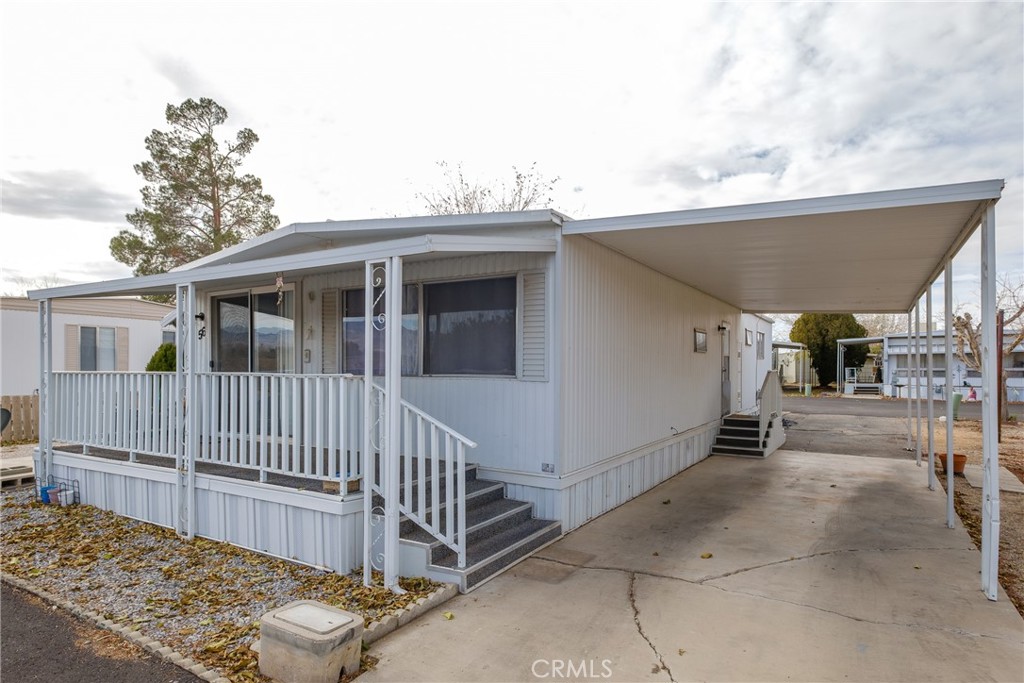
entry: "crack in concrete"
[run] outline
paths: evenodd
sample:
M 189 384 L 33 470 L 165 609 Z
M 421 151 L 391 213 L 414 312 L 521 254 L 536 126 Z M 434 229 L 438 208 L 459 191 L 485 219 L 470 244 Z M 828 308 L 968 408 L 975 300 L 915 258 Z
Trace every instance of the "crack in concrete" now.
M 974 552 L 976 548 L 940 547 L 896 547 L 892 548 L 865 548 L 837 549 L 793 557 L 741 568 L 721 574 L 704 578 L 693 582 L 701 584 L 729 577 L 763 568 L 824 556 L 848 553 L 869 552 L 900 552 L 923 551 L 953 551 Z
M 637 574 L 630 571 L 629 576 L 630 581 L 629 586 L 629 599 L 633 612 L 633 618 L 639 634 L 647 643 L 658 659 L 661 669 L 667 673 L 671 682 L 676 683 L 675 679 L 671 670 L 654 644 L 645 632 L 640 622 L 640 613 L 636 601 L 635 587 Z
M 788 600 L 781 598 L 727 588 L 710 584 L 700 584 L 727 593 L 762 599 L 774 602 L 778 602 L 834 615 L 857 622 L 883 626 L 889 626 L 919 630 L 943 632 L 961 636 L 983 638 L 1001 641 L 1007 641 L 1005 637 L 969 631 L 952 627 L 932 626 L 915 623 L 881 621 L 858 617 L 833 610 L 804 603 Z
M 641 635 L 648 643 L 672 678 L 672 674 L 656 649 L 644 632 L 639 621 L 639 612 L 635 602 L 635 583 L 637 575 L 683 582 L 695 586 L 708 587 L 727 593 L 773 601 L 823 612 L 861 623 L 949 633 L 961 636 L 991 639 L 1005 642 L 1005 637 L 974 632 L 952 627 L 932 626 L 922 624 L 871 620 L 808 604 L 719 586 L 709 582 L 756 569 L 811 558 L 842 553 L 865 552 L 922 551 L 944 550 L 967 551 L 977 552 L 974 548 L 931 547 L 927 548 L 885 548 L 863 549 L 840 549 L 796 557 L 746 568 L 742 568 L 722 575 L 696 580 L 661 573 L 607 566 L 581 565 L 552 558 L 535 555 L 535 559 L 580 569 L 620 572 L 630 576 L 630 602 L 634 612 L 634 620 Z

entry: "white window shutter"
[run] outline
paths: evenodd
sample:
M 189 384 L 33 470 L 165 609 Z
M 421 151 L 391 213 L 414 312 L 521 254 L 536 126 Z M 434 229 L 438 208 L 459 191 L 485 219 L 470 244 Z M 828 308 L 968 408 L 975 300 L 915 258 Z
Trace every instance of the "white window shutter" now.
M 80 334 L 78 325 L 70 324 L 65 324 L 65 371 L 78 371 L 80 368 Z
M 129 371 L 129 328 L 125 327 L 117 327 L 115 330 L 115 366 L 117 371 Z
M 547 326 L 546 285 L 546 272 L 533 272 L 522 274 L 522 319 L 521 323 L 522 337 L 520 366 L 522 380 L 545 380 L 547 375 Z
M 338 289 L 326 289 L 321 292 L 322 350 L 322 373 L 327 374 L 337 374 L 339 370 L 339 348 L 338 341 L 339 335 L 338 306 L 339 294 Z

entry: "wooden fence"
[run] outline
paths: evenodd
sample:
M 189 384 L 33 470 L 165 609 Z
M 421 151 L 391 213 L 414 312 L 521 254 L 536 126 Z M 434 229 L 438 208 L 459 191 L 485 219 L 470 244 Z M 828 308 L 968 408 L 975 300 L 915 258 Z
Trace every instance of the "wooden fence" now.
M 11 420 L 0 436 L 0 441 L 7 442 L 29 441 L 38 440 L 39 436 L 39 395 L 24 395 L 22 396 L 0 396 L 0 407 L 7 409 L 11 412 Z

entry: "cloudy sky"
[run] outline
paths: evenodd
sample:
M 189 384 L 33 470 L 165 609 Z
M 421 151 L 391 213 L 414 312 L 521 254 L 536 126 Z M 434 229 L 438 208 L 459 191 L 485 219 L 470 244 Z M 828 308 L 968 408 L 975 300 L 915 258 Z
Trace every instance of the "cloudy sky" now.
M 714 206 L 1000 178 L 1007 184 L 997 210 L 999 271 L 1024 272 L 1024 55 L 1024 3 L 539 3 L 361 3 L 3 2 L 0 11 L 2 234 L 0 291 L 10 292 L 27 280 L 80 282 L 129 275 L 109 254 L 108 243 L 138 202 L 141 181 L 131 167 L 146 158 L 144 137 L 164 125 L 164 107 L 188 98 L 211 97 L 229 109 L 229 127 L 251 127 L 262 138 L 244 168 L 262 178 L 283 223 L 422 213 L 417 195 L 441 183 L 437 162 L 460 163 L 473 179 L 505 178 L 535 162 L 542 175 L 558 178 L 553 205 L 577 218 Z M 957 264 L 957 280 L 977 281 L 977 247 L 972 243 Z

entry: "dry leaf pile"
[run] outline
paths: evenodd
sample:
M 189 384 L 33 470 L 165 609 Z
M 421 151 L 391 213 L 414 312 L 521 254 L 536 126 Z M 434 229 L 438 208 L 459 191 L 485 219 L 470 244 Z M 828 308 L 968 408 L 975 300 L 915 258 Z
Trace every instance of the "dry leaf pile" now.
M 218 669 L 234 681 L 259 680 L 256 655 L 248 648 L 258 635 L 258 622 L 263 613 L 297 599 L 314 599 L 363 615 L 366 624 L 411 604 L 440 586 L 423 578 L 403 579 L 404 595 L 362 585 L 361 576 L 341 575 L 269 557 L 224 543 L 200 539 L 185 542 L 168 529 L 130 519 L 89 506 L 56 507 L 33 502 L 31 489 L 2 494 L 0 506 L 0 553 L 2 569 L 118 622 L 134 627 L 191 658 Z

